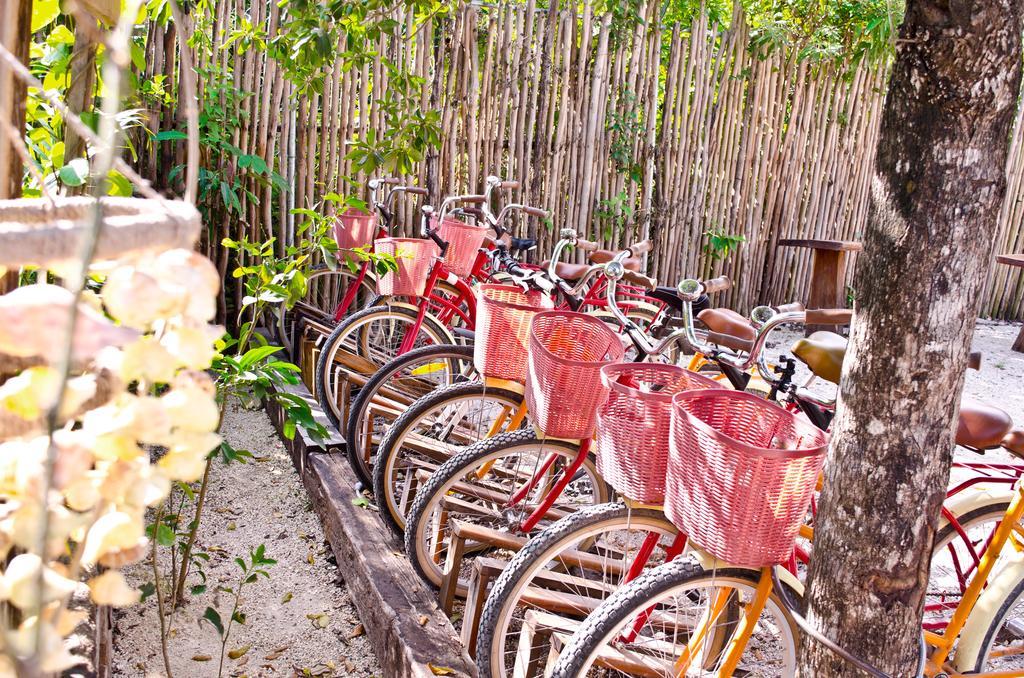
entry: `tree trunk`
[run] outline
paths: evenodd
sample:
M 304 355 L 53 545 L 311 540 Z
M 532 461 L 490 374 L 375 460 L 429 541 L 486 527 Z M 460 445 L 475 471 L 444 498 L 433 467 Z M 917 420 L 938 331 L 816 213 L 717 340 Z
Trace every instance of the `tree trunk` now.
M 1006 189 L 1005 166 L 1021 76 L 1021 9 L 1015 0 L 978 0 L 956 4 L 935 0 L 908 0 L 883 115 L 864 250 L 858 262 L 855 315 L 818 515 L 807 599 L 810 623 L 848 650 L 894 676 L 915 675 L 932 542 L 949 475 L 955 419 L 984 279 L 990 265 L 998 214 Z M 799 660 L 802 676 L 850 676 L 854 670 L 814 641 L 802 644 Z

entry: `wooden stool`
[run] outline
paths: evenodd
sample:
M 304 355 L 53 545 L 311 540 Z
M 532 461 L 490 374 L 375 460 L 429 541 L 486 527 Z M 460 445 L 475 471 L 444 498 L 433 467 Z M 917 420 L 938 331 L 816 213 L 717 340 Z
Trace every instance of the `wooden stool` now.
M 996 259 L 998 263 L 1014 267 L 1024 268 L 1024 254 L 1005 254 L 998 255 Z M 1024 353 L 1024 325 L 1020 331 L 1012 346 L 1013 351 Z
M 862 246 L 859 242 L 829 240 L 783 239 L 778 242 L 778 247 L 797 247 L 813 249 L 811 279 L 808 299 L 805 305 L 807 309 L 837 309 L 846 307 L 844 283 L 846 275 L 846 253 L 862 251 Z M 805 326 L 806 336 L 817 330 L 840 332 L 842 327 L 827 325 Z

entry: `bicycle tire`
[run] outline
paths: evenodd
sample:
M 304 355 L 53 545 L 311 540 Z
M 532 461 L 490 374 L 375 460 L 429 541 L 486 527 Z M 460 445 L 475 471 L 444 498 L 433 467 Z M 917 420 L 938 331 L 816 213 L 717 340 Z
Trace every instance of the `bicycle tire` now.
M 364 486 L 368 488 L 372 486 L 372 460 L 366 460 L 361 453 L 363 449 L 362 433 L 363 425 L 367 418 L 367 410 L 380 389 L 392 378 L 404 370 L 409 370 L 419 363 L 436 360 L 460 361 L 465 363 L 469 371 L 465 374 L 454 375 L 458 370 L 450 369 L 448 373 L 454 376 L 454 380 L 449 383 L 459 383 L 464 379 L 472 379 L 476 371 L 472 368 L 473 350 L 472 345 L 452 344 L 443 344 L 418 348 L 394 359 L 377 371 L 360 389 L 350 404 L 345 433 L 346 446 L 350 464 Z
M 649 570 L 611 595 L 581 624 L 563 648 L 550 674 L 553 678 L 579 678 L 593 665 L 601 650 L 635 614 L 641 613 L 660 601 L 664 601 L 674 591 L 695 591 L 698 584 L 709 584 L 711 589 L 724 588 L 717 584 L 726 583 L 744 587 L 749 590 L 756 589 L 760 571 L 740 568 L 725 568 L 709 572 L 689 561 L 678 559 L 659 567 Z M 781 616 L 788 632 L 782 642 L 788 663 L 794 671 L 798 638 L 797 627 L 774 590 L 765 608 Z M 723 638 L 716 632 L 711 651 L 699 669 L 702 675 L 706 667 L 713 670 L 724 646 Z M 769 675 L 795 675 L 786 671 L 774 671 Z M 790 597 L 797 599 L 797 595 L 790 589 Z
M 332 386 L 332 371 L 330 367 L 334 362 L 334 357 L 342 342 L 354 328 L 358 328 L 360 323 L 368 323 L 376 318 L 400 318 L 409 323 L 415 322 L 416 310 L 407 306 L 390 305 L 366 308 L 348 317 L 334 329 L 323 343 L 314 374 L 317 400 L 333 426 L 340 431 L 341 421 L 340 413 L 336 409 Z M 420 330 L 433 345 L 450 344 L 455 342 L 449 331 L 428 313 L 424 317 Z M 366 376 L 372 376 L 372 372 L 368 372 Z M 361 337 L 360 344 L 366 340 Z M 368 361 L 372 367 L 374 361 Z
M 432 566 L 432 558 L 427 556 L 419 547 L 422 543 L 422 537 L 432 514 L 428 513 L 460 478 L 467 476 L 487 461 L 500 459 L 503 453 L 516 454 L 523 448 L 536 445 L 539 441 L 533 430 L 522 429 L 517 431 L 503 433 L 471 446 L 450 459 L 437 469 L 418 492 L 408 515 L 404 537 L 406 552 L 417 574 L 435 588 L 440 587 L 441 577 L 439 569 Z M 581 468 L 593 481 L 593 499 L 590 504 L 607 503 L 611 490 L 599 476 L 591 454 Z M 543 443 L 548 452 L 554 451 L 567 459 L 574 459 L 580 447 L 573 442 L 562 440 L 551 440 Z M 466 596 L 466 582 L 460 581 L 457 587 L 457 595 Z
M 393 422 L 380 443 L 373 468 L 372 478 L 374 495 L 383 520 L 397 536 L 402 537 L 405 529 L 405 516 L 397 500 L 393 478 L 404 450 L 403 442 L 422 423 L 423 418 L 449 405 L 453 405 L 461 401 L 493 401 L 515 409 L 522 404 L 524 395 L 505 388 L 489 387 L 482 381 L 475 382 L 455 384 L 437 389 L 417 400 Z M 476 431 L 478 435 L 484 436 L 491 423 L 481 422 Z M 470 445 L 462 445 L 463 449 Z
M 590 539 L 603 532 L 619 531 L 624 529 L 657 530 L 673 536 L 679 532 L 661 511 L 654 509 L 631 509 L 619 502 L 588 507 L 559 520 L 535 536 L 512 559 L 492 585 L 481 614 L 475 655 L 480 675 L 495 678 L 504 678 L 509 675 L 506 664 L 506 644 L 511 636 L 520 633 L 512 628 L 512 617 L 521 606 L 522 594 L 526 587 L 531 585 L 538 573 L 544 571 L 544 566 L 583 539 Z M 622 580 L 609 582 L 602 579 L 603 584 L 617 584 Z M 588 597 L 595 597 L 588 590 Z

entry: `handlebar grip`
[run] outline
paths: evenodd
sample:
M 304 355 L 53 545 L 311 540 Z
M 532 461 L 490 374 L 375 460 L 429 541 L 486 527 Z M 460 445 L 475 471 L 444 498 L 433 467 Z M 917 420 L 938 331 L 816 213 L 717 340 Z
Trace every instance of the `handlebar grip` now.
M 376 180 L 382 184 L 393 185 L 397 185 L 400 180 L 396 177 L 383 177 Z
M 467 208 L 461 208 L 461 212 L 465 214 L 470 215 L 480 220 L 485 219 L 485 214 L 482 209 L 469 207 Z
M 502 189 L 507 189 L 512 190 L 520 188 L 521 185 L 519 181 L 515 180 L 507 180 L 499 183 L 498 187 Z
M 703 283 L 704 292 L 709 294 L 730 289 L 732 286 L 732 280 L 726 276 L 720 276 L 720 277 L 704 280 Z
M 465 196 L 460 196 L 457 201 L 463 203 L 476 204 L 482 204 L 486 202 L 486 197 L 482 195 L 469 195 Z
M 853 311 L 849 309 L 814 309 L 805 311 L 805 324 L 812 325 L 847 325 L 852 321 Z
M 407 193 L 423 196 L 429 196 L 429 192 L 426 188 L 409 186 L 402 189 Z
M 587 240 L 581 238 L 577 238 L 575 242 L 575 246 L 584 251 L 594 251 L 598 248 L 598 244 L 595 242 Z
M 972 351 L 968 357 L 968 361 L 967 365 L 969 369 L 980 370 L 982 361 L 982 353 L 979 351 Z
M 629 270 L 625 270 L 621 279 L 625 283 L 641 287 L 647 290 L 654 290 L 657 286 L 657 282 L 656 280 L 641 273 Z
M 629 247 L 632 256 L 640 256 L 651 251 L 653 247 L 653 240 L 648 239 L 635 244 L 634 244 Z
M 732 335 L 713 332 L 709 331 L 706 336 L 707 342 L 738 351 L 749 353 L 753 350 L 754 342 L 750 340 L 746 340 Z
M 541 219 L 545 219 L 549 217 L 549 212 L 541 208 L 525 206 L 522 211 L 527 214 Z
M 803 304 L 799 302 L 791 302 L 791 303 L 779 305 L 774 309 L 778 314 L 794 312 L 800 312 L 806 310 Z

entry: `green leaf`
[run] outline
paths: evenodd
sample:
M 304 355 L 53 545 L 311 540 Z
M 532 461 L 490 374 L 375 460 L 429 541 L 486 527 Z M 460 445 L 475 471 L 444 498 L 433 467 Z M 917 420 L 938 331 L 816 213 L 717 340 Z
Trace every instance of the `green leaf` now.
M 163 141 L 178 140 L 183 140 L 188 138 L 188 135 L 184 132 L 177 130 L 164 130 L 159 132 L 154 136 L 154 140 L 159 142 Z
M 296 422 L 292 419 L 287 419 L 284 423 L 282 429 L 282 433 L 286 439 L 293 440 L 295 436 L 296 432 Z
M 264 346 L 262 347 L 254 348 L 247 351 L 239 360 L 239 367 L 243 370 L 247 369 L 253 365 L 265 359 L 273 354 L 282 350 L 282 347 L 274 346 Z
M 190 589 L 191 595 L 199 595 L 205 592 L 207 589 L 206 585 L 202 584 L 197 585 L 193 585 Z
M 59 178 L 66 186 L 75 187 L 84 185 L 89 175 L 89 162 L 84 158 L 76 158 L 59 170 Z
M 59 0 L 35 0 L 32 9 L 31 25 L 30 32 L 35 33 L 55 20 L 60 13 Z
M 145 602 L 147 598 L 154 594 L 156 590 L 155 585 L 151 582 L 146 582 L 140 586 L 141 595 L 140 602 Z
M 211 624 L 222 638 L 224 634 L 224 627 L 219 613 L 211 607 L 207 607 L 204 612 L 200 620 L 200 621 L 204 620 Z

